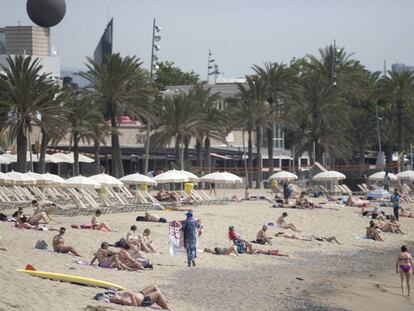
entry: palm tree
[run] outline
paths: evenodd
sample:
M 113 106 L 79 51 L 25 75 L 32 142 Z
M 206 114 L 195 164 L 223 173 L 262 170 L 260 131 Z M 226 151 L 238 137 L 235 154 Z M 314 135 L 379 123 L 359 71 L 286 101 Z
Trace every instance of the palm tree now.
M 34 59 L 30 56 L 7 56 L 7 66 L 0 66 L 4 72 L 0 77 L 0 125 L 2 129 L 8 128 L 11 142 L 16 138 L 17 150 L 17 161 L 16 170 L 22 172 L 26 172 L 26 160 L 28 136 L 31 130 L 32 123 L 42 126 L 46 120 L 52 120 L 55 116 L 57 119 L 61 115 L 60 98 L 57 94 L 58 90 L 57 85 L 51 80 L 47 74 L 41 74 L 42 67 L 39 63 L 39 59 Z
M 75 92 L 71 92 L 68 96 L 66 101 L 67 113 L 66 117 L 70 125 L 71 135 L 71 140 L 73 144 L 74 160 L 74 176 L 79 175 L 79 142 L 86 139 L 90 134 L 90 130 L 91 124 L 96 123 L 104 123 L 103 117 L 99 110 L 96 110 L 95 104 L 89 100 L 88 96 L 76 94 Z
M 150 93 L 147 89 L 142 77 L 141 62 L 135 56 L 131 57 L 121 57 L 118 53 L 108 55 L 105 62 L 101 64 L 89 58 L 87 65 L 88 71 L 78 74 L 90 82 L 90 92 L 92 100 L 97 104 L 102 106 L 105 117 L 109 118 L 112 129 L 111 135 L 112 145 L 112 174 L 116 177 L 123 177 L 123 168 L 119 135 L 118 128 L 118 118 L 126 113 L 130 114 L 134 114 L 139 110 L 141 114 L 145 114 L 148 109 L 148 101 Z
M 226 116 L 225 111 L 219 109 L 218 106 L 220 99 L 219 93 L 211 94 L 211 87 L 206 87 L 206 83 L 198 83 L 193 85 L 189 92 L 189 98 L 198 111 L 198 122 L 193 130 L 196 141 L 197 165 L 202 171 L 202 148 L 203 140 L 204 138 L 205 156 L 205 160 L 207 172 L 211 172 L 210 147 L 210 139 L 213 138 L 220 140 L 224 140 L 226 129 Z
M 174 141 L 175 145 L 175 152 L 176 164 L 178 164 L 180 159 L 180 148 L 185 136 L 193 133 L 193 131 L 199 121 L 199 112 L 198 108 L 190 99 L 189 95 L 181 92 L 173 96 L 169 96 L 159 103 L 157 114 L 156 112 L 157 117 L 154 124 L 154 130 L 151 136 L 151 141 L 153 141 L 156 146 L 164 146 Z
M 264 80 L 266 92 L 267 101 L 273 106 L 270 112 L 271 114 L 266 130 L 267 134 L 267 144 L 270 174 L 272 174 L 274 169 L 273 158 L 273 132 L 275 123 L 282 126 L 285 112 L 286 112 L 290 99 L 295 97 L 300 93 L 301 87 L 296 72 L 285 64 L 281 63 L 282 64 L 268 62 L 262 67 L 255 65 L 254 64 L 253 69 L 260 78 Z
M 100 174 L 100 149 L 101 145 L 106 143 L 106 139 L 111 133 L 111 128 L 107 122 L 106 123 L 103 117 L 97 117 L 87 123 L 87 139 L 89 142 L 90 138 L 93 142 L 93 146 L 95 163 L 95 170 L 96 174 Z
M 387 75 L 383 76 L 378 83 L 378 94 L 381 99 L 395 106 L 396 108 L 397 130 L 397 134 L 398 150 L 400 153 L 405 151 L 404 142 L 405 144 L 405 112 L 407 105 L 412 103 L 412 99 L 414 95 L 414 72 L 404 71 L 400 73 L 389 71 Z
M 260 149 L 261 145 L 261 127 L 268 122 L 268 118 L 271 110 L 266 99 L 265 81 L 257 76 L 246 76 L 246 85 L 238 84 L 241 96 L 241 100 L 235 108 L 234 114 L 239 125 L 248 132 L 248 164 L 250 173 L 248 183 L 250 188 L 252 187 L 253 159 L 253 153 L 252 132 L 256 130 L 256 159 L 257 163 L 256 172 L 256 188 L 260 188 L 260 178 L 262 169 L 261 166 L 261 153 Z

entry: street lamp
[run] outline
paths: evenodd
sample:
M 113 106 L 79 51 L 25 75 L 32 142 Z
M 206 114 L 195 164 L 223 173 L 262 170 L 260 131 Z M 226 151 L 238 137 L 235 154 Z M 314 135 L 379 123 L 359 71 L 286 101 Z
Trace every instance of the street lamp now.
M 207 69 L 208 67 L 207 74 L 207 85 L 209 82 L 211 74 L 212 75 L 214 75 L 214 83 L 216 82 L 216 78 L 218 74 L 220 74 L 218 67 L 219 66 L 215 63 L 215 59 L 212 58 L 212 54 L 210 49 L 208 55 L 208 64 Z
M 153 19 L 152 37 L 151 52 L 151 59 L 150 68 L 149 83 L 151 88 L 153 84 L 153 76 L 154 72 L 160 67 L 154 63 L 158 60 L 158 56 L 154 53 L 157 52 L 161 49 L 160 45 L 154 44 L 161 41 L 161 36 L 156 34 L 161 31 L 161 27 L 156 24 L 156 19 Z M 145 155 L 144 174 L 148 174 L 149 162 L 149 153 L 150 139 L 150 135 L 151 123 L 149 117 L 147 117 L 146 137 L 145 150 Z

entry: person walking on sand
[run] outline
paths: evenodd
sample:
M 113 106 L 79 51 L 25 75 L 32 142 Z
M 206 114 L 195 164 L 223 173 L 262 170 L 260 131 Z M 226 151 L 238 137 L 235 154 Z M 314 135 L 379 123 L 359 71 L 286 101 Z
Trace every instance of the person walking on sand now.
M 402 295 L 404 296 L 404 280 L 405 278 L 407 289 L 407 296 L 410 296 L 410 280 L 413 268 L 412 256 L 408 252 L 407 248 L 404 244 L 401 248 L 401 252 L 397 258 L 396 263 L 396 273 L 400 275 Z
M 195 259 L 197 256 L 196 252 L 197 250 L 197 230 L 202 226 L 193 217 L 193 213 L 190 211 L 185 214 L 187 219 L 183 222 L 181 230 L 183 231 L 184 235 L 184 246 L 186 250 L 187 254 L 187 259 L 188 267 L 192 266 L 190 265 L 196 266 Z
M 393 206 L 393 212 L 395 217 L 397 221 L 399 221 L 399 217 L 400 201 L 400 195 L 397 189 L 395 189 L 393 194 L 391 198 L 391 199 Z

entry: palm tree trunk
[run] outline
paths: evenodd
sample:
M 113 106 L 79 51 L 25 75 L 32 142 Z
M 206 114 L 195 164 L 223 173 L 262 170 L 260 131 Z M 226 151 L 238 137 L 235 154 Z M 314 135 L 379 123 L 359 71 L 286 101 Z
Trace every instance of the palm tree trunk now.
M 95 166 L 95 170 L 96 174 L 99 174 L 100 172 L 100 155 L 99 157 L 100 149 L 100 143 L 98 139 L 94 141 L 94 152 Z
M 253 149 L 252 136 L 252 132 L 251 130 L 247 130 L 248 134 L 248 162 L 249 172 L 248 177 L 249 175 L 248 182 L 249 188 L 252 188 L 253 186 L 253 176 L 252 178 L 253 170 Z
M 27 152 L 27 137 L 25 132 L 25 128 L 23 126 L 18 129 L 16 143 L 17 141 L 17 156 L 16 171 L 23 173 L 25 173 L 27 169 L 27 158 L 26 160 Z
M 261 129 L 260 127 L 256 127 L 256 189 L 260 189 L 261 187 L 261 179 L 260 181 L 262 169 L 261 160 L 261 148 L 260 150 L 261 144 Z
M 198 137 L 196 140 L 196 144 L 197 162 L 197 167 L 199 168 L 200 172 L 200 174 L 203 170 L 202 152 L 202 142 Z
M 398 138 L 398 150 L 400 153 L 404 151 L 404 103 L 400 100 L 398 101 L 397 102 L 397 116 L 398 128 L 397 127 L 398 134 L 397 132 Z
M 183 139 L 184 145 L 184 161 L 188 161 L 189 159 L 189 145 L 191 138 L 191 136 L 187 135 L 189 136 L 184 136 L 184 141 Z
M 73 144 L 74 160 L 74 175 L 72 176 L 78 176 L 79 174 L 79 134 L 75 131 L 73 135 L 74 145 Z
M 119 135 L 116 131 L 117 129 L 117 125 L 116 116 L 112 114 L 111 117 L 111 125 L 113 130 L 111 137 L 111 141 L 112 147 L 111 145 L 112 165 L 112 175 L 118 178 L 122 177 L 124 174 L 121 151 Z
M 365 163 L 365 145 L 364 143 L 360 143 L 359 146 L 359 161 L 358 161 L 360 165 L 366 164 Z
M 179 133 L 176 137 L 175 146 L 175 164 L 177 167 L 180 166 L 180 158 L 181 160 L 180 153 L 181 140 L 181 136 Z
M 273 174 L 274 169 L 273 158 L 273 123 L 272 126 L 268 128 L 267 129 L 267 145 L 268 153 L 269 169 L 269 173 L 270 175 Z
M 211 171 L 211 165 L 210 148 L 211 144 L 210 143 L 210 138 L 207 136 L 205 139 L 204 146 L 205 144 L 205 154 L 207 173 L 210 173 Z
M 45 168 L 46 164 L 45 159 L 47 149 L 48 141 L 49 143 L 49 138 L 47 133 L 42 127 L 41 132 L 42 136 L 41 141 L 40 152 L 40 156 L 38 166 L 38 173 L 42 174 L 45 173 Z

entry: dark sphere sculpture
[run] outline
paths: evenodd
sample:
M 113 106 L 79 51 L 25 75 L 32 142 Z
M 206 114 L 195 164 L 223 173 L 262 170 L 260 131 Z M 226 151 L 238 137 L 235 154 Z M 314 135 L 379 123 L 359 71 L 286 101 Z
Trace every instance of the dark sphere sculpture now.
M 58 24 L 63 18 L 65 14 L 66 10 L 66 5 L 65 0 L 28 0 L 27 2 L 26 9 L 29 16 L 32 21 L 39 26 L 44 27 L 52 27 Z

